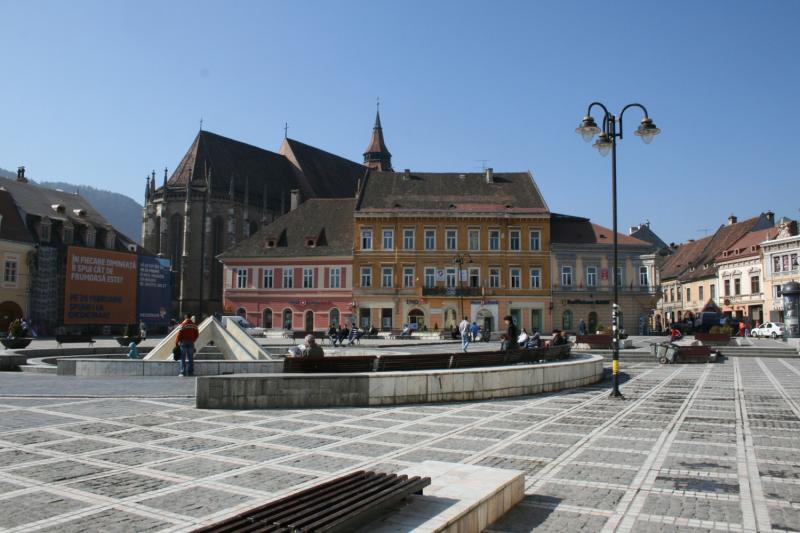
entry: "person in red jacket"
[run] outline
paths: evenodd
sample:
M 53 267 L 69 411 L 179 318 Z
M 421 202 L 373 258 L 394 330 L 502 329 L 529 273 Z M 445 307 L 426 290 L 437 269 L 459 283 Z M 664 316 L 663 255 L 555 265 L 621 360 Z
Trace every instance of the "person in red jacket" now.
M 195 343 L 199 334 L 197 326 L 193 321 L 189 314 L 186 314 L 183 322 L 181 322 L 176 340 L 176 345 L 180 347 L 181 351 L 180 368 L 179 376 L 193 376 L 194 372 L 193 365 L 193 359 L 195 348 Z

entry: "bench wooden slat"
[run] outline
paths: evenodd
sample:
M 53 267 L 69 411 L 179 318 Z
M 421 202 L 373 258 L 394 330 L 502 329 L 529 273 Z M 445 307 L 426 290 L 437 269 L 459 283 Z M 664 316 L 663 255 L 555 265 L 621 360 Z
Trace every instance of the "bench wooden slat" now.
M 378 371 L 393 371 L 416 370 L 441 369 L 445 369 L 449 368 L 451 358 L 452 354 L 420 354 L 416 355 L 384 355 L 379 357 L 377 367 Z
M 373 370 L 375 364 L 376 356 L 327 356 L 323 358 L 313 359 L 301 357 L 286 357 L 284 361 L 283 373 L 332 373 L 355 372 L 369 372 Z
M 423 488 L 431 483 L 430 478 L 412 477 L 372 472 L 359 471 L 309 488 L 300 492 L 257 507 L 215 524 L 196 529 L 193 533 L 236 533 L 272 531 L 324 531 L 330 533 L 349 531 L 370 522 L 387 509 L 392 508 L 396 502 L 414 493 L 420 493 Z

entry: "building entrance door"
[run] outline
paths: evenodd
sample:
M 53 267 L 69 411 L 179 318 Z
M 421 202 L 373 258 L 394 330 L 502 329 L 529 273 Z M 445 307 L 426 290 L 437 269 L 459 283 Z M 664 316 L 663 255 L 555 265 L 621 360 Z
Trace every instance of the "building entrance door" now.
M 314 314 L 311 310 L 305 312 L 305 331 L 310 332 L 314 330 Z
M 408 315 L 408 324 L 417 324 L 417 330 L 421 331 L 425 323 L 424 314 L 421 310 L 417 309 L 412 309 Z
M 493 316 L 491 312 L 485 309 L 478 310 L 476 317 L 476 321 L 481 328 L 485 332 L 492 332 L 494 328 L 493 322 L 494 324 Z
M 393 309 L 389 308 L 382 308 L 381 311 L 381 326 L 382 330 L 386 331 L 390 331 L 392 328 L 392 321 Z
M 542 310 L 538 309 L 533 309 L 531 312 L 531 326 L 532 330 L 531 333 L 534 331 L 542 331 L 543 326 L 542 321 Z

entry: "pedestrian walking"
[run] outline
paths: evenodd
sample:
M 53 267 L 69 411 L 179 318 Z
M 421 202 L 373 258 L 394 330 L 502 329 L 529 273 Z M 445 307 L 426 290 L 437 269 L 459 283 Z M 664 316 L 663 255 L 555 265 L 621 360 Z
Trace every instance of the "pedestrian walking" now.
M 142 320 L 139 325 L 139 335 L 142 341 L 146 340 L 147 332 L 146 323 Z
M 193 376 L 194 372 L 193 366 L 195 343 L 199 334 L 198 328 L 188 313 L 186 315 L 184 321 L 179 325 L 179 329 L 176 341 L 176 345 L 180 346 L 181 351 L 180 368 L 179 376 Z
M 470 324 L 466 316 L 465 316 L 459 324 L 458 328 L 461 336 L 462 344 L 462 352 L 467 353 L 467 348 L 470 342 L 470 334 L 469 336 L 470 328 Z
M 583 336 L 584 335 L 586 335 L 587 331 L 586 322 L 582 319 L 580 319 L 579 326 L 579 334 Z
M 477 339 L 479 332 L 479 327 L 476 322 L 473 321 L 470 327 L 471 342 L 477 342 L 478 338 Z

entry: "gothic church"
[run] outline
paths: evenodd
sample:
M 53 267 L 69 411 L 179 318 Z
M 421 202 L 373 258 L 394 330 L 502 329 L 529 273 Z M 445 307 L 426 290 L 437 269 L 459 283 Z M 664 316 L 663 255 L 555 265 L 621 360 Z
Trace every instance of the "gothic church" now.
M 143 213 L 142 240 L 144 248 L 172 261 L 173 312 L 202 316 L 222 311 L 222 266 L 217 256 L 309 198 L 354 198 L 359 183 L 368 169 L 391 170 L 391 155 L 385 145 L 379 114 L 377 112 L 371 140 L 364 154 L 364 165 L 360 164 L 286 137 L 276 153 L 212 133 L 201 129 L 178 166 L 169 178 L 165 168 L 162 186 L 156 187 L 155 172 L 148 176 Z

